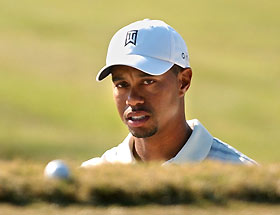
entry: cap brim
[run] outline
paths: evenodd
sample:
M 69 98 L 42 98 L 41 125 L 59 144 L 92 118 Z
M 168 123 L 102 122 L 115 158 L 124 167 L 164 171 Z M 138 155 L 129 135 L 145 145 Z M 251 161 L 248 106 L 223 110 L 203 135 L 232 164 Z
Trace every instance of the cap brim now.
M 112 66 L 120 65 L 129 66 L 137 69 L 145 73 L 152 75 L 160 75 L 168 71 L 174 64 L 170 62 L 150 57 L 147 57 L 139 55 L 127 55 L 123 56 L 119 56 L 115 58 L 110 60 L 110 63 L 103 67 L 99 72 L 96 77 L 96 81 L 100 81 L 107 77 L 111 72 L 110 70 Z

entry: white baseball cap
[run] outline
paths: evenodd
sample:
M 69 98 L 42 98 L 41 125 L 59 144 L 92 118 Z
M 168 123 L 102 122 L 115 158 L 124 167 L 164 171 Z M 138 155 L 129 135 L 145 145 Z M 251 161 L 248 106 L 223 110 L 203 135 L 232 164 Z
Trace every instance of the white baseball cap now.
M 189 56 L 186 44 L 183 39 L 174 29 L 164 22 L 159 20 L 154 20 L 144 19 L 144 20 L 135 22 L 119 30 L 112 38 L 109 44 L 106 61 L 106 65 L 101 69 L 97 75 L 96 80 L 101 81 L 110 74 L 110 67 L 117 65 L 123 65 L 132 67 L 151 75 L 160 75 L 166 72 L 175 64 L 184 68 L 190 67 L 189 62 Z

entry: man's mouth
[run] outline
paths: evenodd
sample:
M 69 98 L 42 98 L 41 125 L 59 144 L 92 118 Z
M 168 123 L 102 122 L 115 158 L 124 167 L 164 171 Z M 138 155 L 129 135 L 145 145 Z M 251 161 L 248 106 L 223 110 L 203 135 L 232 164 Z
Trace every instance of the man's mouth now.
M 134 121 L 139 121 L 145 119 L 146 116 L 131 116 L 133 117 L 129 117 L 128 119 Z
M 147 121 L 149 120 L 150 116 L 147 112 L 141 111 L 131 111 L 133 112 L 129 112 L 126 117 L 126 120 L 129 127 L 139 127 L 143 126 L 146 122 Z

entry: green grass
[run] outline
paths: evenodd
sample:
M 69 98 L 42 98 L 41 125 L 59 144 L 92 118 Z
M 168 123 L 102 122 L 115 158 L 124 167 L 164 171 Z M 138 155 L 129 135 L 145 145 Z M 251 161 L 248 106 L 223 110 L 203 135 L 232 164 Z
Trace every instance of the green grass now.
M 224 207 L 235 201 L 240 201 L 250 203 L 279 204 L 280 200 L 279 180 L 280 174 L 280 169 L 278 164 L 272 164 L 261 167 L 257 166 L 245 166 L 229 165 L 205 162 L 199 165 L 177 165 L 161 166 L 157 163 L 146 165 L 107 165 L 86 169 L 76 168 L 80 165 L 68 161 L 71 172 L 71 177 L 68 181 L 50 180 L 46 179 L 43 174 L 45 163 L 36 163 L 19 160 L 17 161 L 8 161 L 0 163 L 1 170 L 0 179 L 0 202 L 5 202 L 17 205 L 24 205 L 28 206 L 35 203 L 54 203 L 62 206 L 72 204 L 94 206 L 108 206 L 112 205 L 137 206 L 154 204 L 161 205 L 215 205 Z
M 112 99 L 110 79 L 98 84 L 94 81 L 96 73 L 104 65 L 107 46 L 112 35 L 121 27 L 133 21 L 145 18 L 162 19 L 175 28 L 186 40 L 190 53 L 191 65 L 193 69 L 193 80 L 191 88 L 186 97 L 186 110 L 188 118 L 198 118 L 209 130 L 213 135 L 227 142 L 256 160 L 264 163 L 279 162 L 279 135 L 280 111 L 279 56 L 280 44 L 279 13 L 280 3 L 275 0 L 267 2 L 250 0 L 226 1 L 219 0 L 209 1 L 176 1 L 168 2 L 143 0 L 136 5 L 130 1 L 88 1 L 70 2 L 65 0 L 51 1 L 14 0 L 8 1 L 0 1 L 0 129 L 1 159 L 12 159 L 19 158 L 39 161 L 57 158 L 68 158 L 79 162 L 100 154 L 107 149 L 119 143 L 126 136 L 127 131 L 120 121 Z
M 249 167 L 244 166 L 228 165 L 217 163 L 205 163 L 198 165 L 178 165 L 160 166 L 156 163 L 147 165 L 108 165 L 87 169 L 79 169 L 77 163 L 72 161 L 68 162 L 71 172 L 71 181 L 64 181 L 48 180 L 43 177 L 45 162 L 38 162 L 18 160 L 0 162 L 0 208 L 1 214 L 10 215 L 32 215 L 39 214 L 43 215 L 60 214 L 76 215 L 81 214 L 127 214 L 131 215 L 150 214 L 176 215 L 188 213 L 192 214 L 219 215 L 225 214 L 254 215 L 268 214 L 275 215 L 280 213 L 279 203 L 280 199 L 279 184 L 280 169 L 278 164 L 272 164 L 259 167 L 255 166 Z

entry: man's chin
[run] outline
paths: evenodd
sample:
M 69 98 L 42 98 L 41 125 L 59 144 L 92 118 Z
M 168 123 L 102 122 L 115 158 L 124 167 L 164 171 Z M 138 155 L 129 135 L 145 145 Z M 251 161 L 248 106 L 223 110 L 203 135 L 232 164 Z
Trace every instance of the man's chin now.
M 152 136 L 156 134 L 158 130 L 156 127 L 155 128 L 147 129 L 131 129 L 129 128 L 130 133 L 135 137 L 138 138 L 147 138 Z

